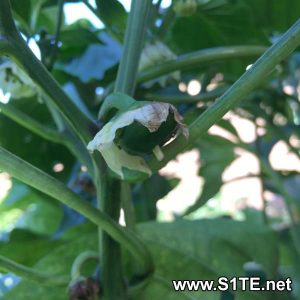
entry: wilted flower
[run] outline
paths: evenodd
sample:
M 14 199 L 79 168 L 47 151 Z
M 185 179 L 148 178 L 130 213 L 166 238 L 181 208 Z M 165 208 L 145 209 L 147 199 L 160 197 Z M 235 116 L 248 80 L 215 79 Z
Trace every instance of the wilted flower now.
M 164 43 L 160 42 L 155 42 L 157 43 L 146 45 L 141 55 L 139 66 L 139 71 L 142 71 L 148 68 L 169 60 L 176 59 L 177 57 Z M 176 80 L 180 80 L 180 71 L 176 71 L 172 73 L 171 74 L 162 76 L 156 79 L 149 81 L 145 83 L 145 86 L 150 87 L 156 82 L 158 82 L 163 86 L 165 86 L 169 78 L 172 78 Z
M 72 300 L 94 300 L 99 299 L 100 287 L 98 283 L 92 278 L 87 278 L 81 277 L 70 283 L 69 290 L 69 299 Z
M 21 98 L 31 97 L 38 93 L 38 87 L 24 71 L 15 63 L 10 61 L 6 61 L 0 65 L 0 86 L 2 89 L 4 94 L 9 93 L 11 94 L 11 97 L 16 99 Z
M 122 178 L 124 178 L 122 167 L 142 172 L 151 175 L 151 171 L 143 157 L 139 155 L 131 155 L 130 153 L 147 153 L 148 150 L 154 152 L 158 159 L 162 159 L 163 155 L 159 147 L 163 145 L 169 139 L 180 131 L 187 137 L 188 135 L 188 129 L 182 122 L 182 118 L 173 105 L 167 103 L 151 102 L 138 102 L 138 107 L 136 106 L 130 110 L 121 112 L 114 116 L 97 134 L 91 142 L 87 145 L 88 150 L 92 152 L 96 150 L 100 151 L 103 157 L 110 168 Z M 126 130 L 129 130 L 129 138 L 126 134 Z M 130 143 L 132 143 L 132 149 L 130 149 Z M 168 122 L 172 125 L 168 127 Z

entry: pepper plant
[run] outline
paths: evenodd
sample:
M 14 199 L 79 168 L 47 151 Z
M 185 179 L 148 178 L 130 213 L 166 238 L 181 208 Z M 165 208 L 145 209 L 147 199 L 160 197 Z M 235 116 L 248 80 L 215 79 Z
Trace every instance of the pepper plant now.
M 132 0 L 129 14 L 117 0 L 96 0 L 94 5 L 88 1 L 50 0 L 0 0 L 0 77 L 2 92 L 11 94 L 8 103 L 0 103 L 0 170 L 12 177 L 12 189 L 0 203 L 1 229 L 4 237 L 0 239 L 0 271 L 5 278 L 0 286 L 0 297 L 7 300 L 36 299 L 173 299 L 300 299 L 299 255 L 300 250 L 298 189 L 292 180 L 299 180 L 299 173 L 275 170 L 267 158 L 276 141 L 284 140 L 291 151 L 299 160 L 299 148 L 295 143 L 299 138 L 299 53 L 292 54 L 300 44 L 300 3 L 293 1 L 242 0 L 174 1 L 167 7 L 162 6 L 162 1 Z M 261 173 L 255 175 L 261 182 L 263 192 L 270 191 L 283 198 L 287 213 L 284 228 L 274 227 L 279 222 L 264 210 L 254 212 L 241 221 L 231 218 L 199 218 L 195 213 L 220 192 L 223 183 L 222 173 L 236 157 L 236 147 L 257 156 Z M 199 174 L 204 180 L 202 191 L 195 203 L 171 222 L 158 222 L 156 202 L 172 189 L 175 181 L 157 172 L 179 154 L 193 149 L 201 153 Z M 293 291 L 264 293 L 252 291 L 175 291 L 171 280 L 215 280 L 222 276 L 259 276 L 262 280 L 292 277 Z M 80 2 L 104 23 L 103 29 L 97 30 L 88 20 L 82 19 L 69 25 L 64 23 L 64 8 L 70 2 Z M 222 117 L 230 111 L 250 121 L 265 134 L 257 134 L 254 143 L 243 142 L 230 122 Z M 177 87 L 196 77 L 203 87 L 198 95 L 192 96 Z M 233 140 L 207 132 L 215 124 L 234 136 Z M 36 57 L 28 45 L 33 41 L 39 46 L 40 58 Z M 125 219 L 123 226 L 119 224 L 121 208 Z

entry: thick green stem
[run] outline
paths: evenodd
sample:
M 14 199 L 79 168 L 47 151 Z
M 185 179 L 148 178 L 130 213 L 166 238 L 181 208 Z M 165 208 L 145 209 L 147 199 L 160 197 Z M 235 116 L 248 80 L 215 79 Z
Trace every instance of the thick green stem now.
M 65 119 L 70 125 L 78 135 L 85 144 L 92 139 L 92 131 L 96 126 L 93 121 L 90 120 L 76 107 L 41 63 L 34 55 L 29 48 L 25 48 L 26 44 L 23 40 L 19 40 L 14 46 L 14 50 L 11 55 L 27 72 L 30 77 L 37 83 L 50 98 L 55 106 L 61 113 Z
M 173 158 L 180 152 L 194 144 L 196 140 L 200 138 L 209 128 L 219 120 L 241 100 L 251 93 L 255 88 L 259 86 L 261 82 L 265 80 L 276 66 L 279 63 L 289 55 L 300 43 L 300 20 L 298 20 L 281 38 L 278 42 L 270 47 L 241 77 L 238 81 L 237 81 L 203 113 L 192 123 L 189 129 L 190 131 L 190 135 L 187 141 L 182 135 L 163 149 L 165 156 L 164 160 L 160 162 L 153 158 L 148 162 L 152 170 L 157 170 L 164 166 L 167 162 Z
M 104 296 L 108 299 L 127 299 L 126 293 L 125 284 L 123 273 L 122 264 L 121 245 L 112 239 L 110 235 L 103 233 L 102 238 L 101 252 L 102 254 L 101 264 L 103 277 L 102 278 L 102 282 L 104 289 Z M 120 180 L 112 178 L 107 179 L 106 192 L 106 197 L 101 199 L 105 199 L 109 200 L 101 202 L 103 211 L 109 214 L 112 219 L 118 222 L 120 215 L 120 207 L 119 202 L 121 190 L 121 184 Z
M 131 192 L 131 188 L 130 184 L 124 181 L 122 181 L 121 186 L 121 201 L 124 212 L 125 221 L 126 225 L 127 228 L 134 231 L 135 229 L 135 217 L 134 206 L 132 200 Z
M 51 99 L 53 103 L 82 140 L 83 142 L 87 143 L 92 137 L 91 131 L 95 125 L 93 121 L 88 119 L 72 102 L 60 87 L 59 85 L 38 59 L 34 55 L 19 33 L 16 28 L 12 17 L 10 5 L 8 0 L 0 0 L 0 37 L 1 35 L 0 43 L 2 43 L 0 47 L 0 54 L 8 55 L 20 65 L 27 73 L 42 89 Z
M 134 92 L 136 77 L 139 61 L 140 54 L 142 50 L 148 16 L 151 6 L 151 0 L 139 1 L 141 0 L 132 0 L 131 8 L 126 29 L 124 50 L 118 71 L 116 82 L 115 91 L 130 95 Z M 101 253 L 101 258 L 103 279 L 102 283 L 103 285 L 104 297 L 108 299 L 127 299 L 123 276 L 120 244 L 116 243 L 109 235 L 100 232 L 98 237 L 102 238 Z M 101 187 L 99 192 L 98 199 L 101 198 L 99 204 L 105 213 L 111 216 L 117 223 L 119 219 L 121 203 L 121 181 L 114 178 L 108 178 L 104 175 L 100 173 Z M 107 172 L 107 168 L 101 168 L 101 172 Z
M 146 0 L 142 1 L 138 0 L 133 0 L 132 2 L 131 9 L 126 29 L 125 38 L 124 50 L 118 71 L 115 87 L 115 91 L 124 93 L 129 95 L 133 95 L 134 90 L 136 81 L 139 61 L 140 56 L 143 46 L 144 38 L 150 9 L 152 4 L 150 0 Z
M 1 147 L 0 148 L 0 169 L 8 173 L 12 176 L 29 185 L 63 203 L 80 213 L 95 224 L 101 228 L 121 244 L 129 250 L 140 263 L 141 268 L 141 272 L 148 273 L 152 268 L 152 262 L 151 257 L 147 249 L 143 245 L 142 241 L 137 236 L 123 228 L 111 218 L 91 205 L 69 189 L 62 183 L 49 175 L 26 162 Z
M 40 272 L 36 270 L 17 263 L 11 260 L 0 255 L 0 269 L 10 272 L 25 279 L 30 280 L 36 282 L 40 284 L 48 285 L 67 286 L 69 280 L 68 276 L 63 276 L 55 274 L 48 274 Z
M 98 227 L 99 256 L 100 258 L 102 279 L 101 284 L 103 287 L 103 291 L 105 299 L 126 299 L 125 285 L 122 268 L 121 255 L 121 247 L 119 243 L 112 239 L 110 235 L 103 232 L 102 228 Z M 94 153 L 94 164 L 96 184 L 97 194 L 97 208 L 106 213 L 116 222 L 118 222 L 120 213 L 119 203 L 118 199 L 120 198 L 120 181 L 109 176 L 109 170 L 103 159 L 99 153 Z

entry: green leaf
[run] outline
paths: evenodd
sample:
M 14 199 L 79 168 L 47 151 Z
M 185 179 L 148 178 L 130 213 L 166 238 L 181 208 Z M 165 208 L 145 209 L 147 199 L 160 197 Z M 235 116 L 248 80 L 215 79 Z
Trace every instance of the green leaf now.
M 168 179 L 158 174 L 155 174 L 146 180 L 141 183 L 139 183 L 134 187 L 133 194 L 134 203 L 135 207 L 136 217 L 137 222 L 143 222 L 153 220 L 155 220 L 157 212 L 156 205 L 157 201 L 165 196 L 179 183 L 179 179 Z
M 61 57 L 74 56 L 78 56 L 82 54 L 91 44 L 103 44 L 99 37 L 99 31 L 95 30 L 93 26 L 89 21 L 84 19 L 81 19 L 76 22 L 66 27 L 62 30 L 60 34 L 60 38 L 62 45 L 59 50 L 59 56 Z
M 11 5 L 17 19 L 21 24 L 24 27 L 30 27 L 30 23 L 31 5 L 31 0 L 25 0 L 21 1 L 17 0 L 11 0 Z
M 96 0 L 97 7 L 99 15 L 101 19 L 105 25 L 113 35 L 117 36 L 119 40 L 123 40 L 123 38 L 125 31 L 127 19 L 127 14 L 123 6 L 119 1 L 115 0 L 108 1 L 104 0 Z
M 58 6 L 46 6 L 48 7 L 41 8 L 40 12 L 38 14 L 34 30 L 35 32 L 39 32 L 41 29 L 45 30 L 50 34 L 54 34 L 56 29 L 56 25 L 58 16 Z
M 139 231 L 152 253 L 155 263 L 155 273 L 145 288 L 134 299 L 201 299 L 219 299 L 219 293 L 214 292 L 204 293 L 200 291 L 180 293 L 176 295 L 172 286 L 172 280 L 207 279 L 216 279 L 221 276 L 245 276 L 244 263 L 254 261 L 262 265 L 263 269 L 269 278 L 273 278 L 276 273 L 277 265 L 277 240 L 274 234 L 269 228 L 262 226 L 258 226 L 245 222 L 239 222 L 226 219 L 216 219 L 212 220 L 187 221 L 183 220 L 172 223 L 145 223 L 139 226 Z M 251 299 L 256 299 L 257 294 L 249 293 L 254 297 Z
M 236 44 L 241 43 L 250 43 L 254 41 L 262 41 L 266 42 L 266 39 L 261 32 L 254 27 L 255 22 L 254 22 L 249 5 L 242 0 L 222 1 L 221 5 L 211 5 L 215 2 L 219 2 L 219 0 L 208 1 L 210 5 L 199 5 L 197 13 L 189 17 L 176 18 L 174 24 L 171 28 L 172 39 L 171 42 L 174 42 L 176 47 L 182 52 L 186 52 L 203 48 Z
M 196 13 L 189 17 L 177 17 L 174 21 L 168 36 L 171 43 L 174 43 L 180 52 L 185 52 L 216 46 L 221 46 L 233 44 L 268 43 L 269 38 L 276 33 L 281 33 L 285 31 L 299 18 L 300 2 L 296 0 L 283 1 L 273 0 L 213 0 L 209 1 L 201 1 L 198 5 L 198 9 Z
M 15 180 L 13 182 L 13 186 L 5 200 L 0 205 L 0 213 L 2 218 L 16 210 L 19 212 L 14 222 L 14 227 L 19 228 L 26 229 L 39 234 L 51 235 L 57 230 L 62 220 L 63 212 L 60 204 L 56 201 L 38 192 Z M 3 227 L 5 224 L 1 224 Z
M 30 131 L 22 127 L 6 117 L 0 112 L 0 145 L 15 154 L 39 168 L 62 180 L 66 179 L 74 162 L 74 158 L 67 149 L 63 146 L 49 142 L 41 138 Z M 28 98 L 26 99 L 11 99 L 8 105 L 15 105 L 20 110 L 39 121 L 45 125 L 54 126 L 45 104 L 38 103 L 36 98 Z M 53 166 L 57 163 L 61 163 L 65 166 L 63 172 L 57 173 L 53 172 Z
M 52 239 L 46 236 L 43 236 L 35 233 L 20 229 L 14 229 L 10 234 L 8 241 L 4 241 L 0 242 L 0 254 L 17 262 L 23 264 L 27 266 L 32 266 L 45 255 L 53 250 L 57 246 L 62 244 L 62 241 Z
M 75 57 L 67 51 L 59 51 L 59 58 L 64 61 L 64 63 L 56 66 L 56 68 L 61 70 L 78 78 L 84 83 L 86 83 L 95 79 L 101 79 L 105 76 L 106 71 L 115 66 L 119 61 L 121 54 L 121 45 L 111 38 L 105 31 L 100 34 L 100 38 L 104 44 L 96 43 L 90 44 L 88 48 L 84 52 L 81 56 Z M 66 65 L 66 60 L 68 62 Z M 113 76 L 112 80 L 115 78 Z M 115 74 L 115 71 L 112 72 Z
M 82 252 L 88 250 L 96 250 L 98 245 L 95 233 L 86 233 L 85 235 L 79 236 L 74 240 L 58 247 L 57 247 L 46 256 L 39 261 L 35 266 L 36 270 L 41 270 L 46 273 L 57 274 L 70 274 L 71 266 L 75 258 Z M 13 289 L 9 293 L 4 296 L 3 300 L 43 300 L 67 300 L 67 287 L 59 287 L 51 288 L 24 280 Z
M 254 16 L 256 25 L 258 26 L 257 29 L 264 31 L 269 34 L 273 32 L 284 32 L 289 27 L 299 18 L 300 2 L 297 0 L 280 1 L 274 0 L 242 0 L 252 9 L 252 15 Z

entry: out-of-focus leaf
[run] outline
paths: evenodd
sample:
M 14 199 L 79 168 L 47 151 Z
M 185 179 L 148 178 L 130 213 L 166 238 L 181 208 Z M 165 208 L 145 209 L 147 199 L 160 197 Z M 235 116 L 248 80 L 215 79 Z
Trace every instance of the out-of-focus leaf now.
M 22 127 L 6 117 L 0 112 L 0 145 L 18 156 L 50 174 L 63 180 L 68 174 L 74 161 L 74 158 L 66 148 L 60 145 L 49 142 L 41 138 L 35 134 Z M 20 99 L 16 100 L 12 99 L 7 105 L 14 105 L 25 113 L 36 119 L 45 125 L 54 126 L 50 116 L 45 105 L 37 102 L 35 98 L 30 98 L 26 99 Z M 57 163 L 62 163 L 64 166 L 64 170 L 59 173 L 53 172 L 53 166 Z
M 169 34 L 170 43 L 174 43 L 181 53 L 202 48 L 225 45 L 259 43 L 264 44 L 268 43 L 268 39 L 276 33 L 283 32 L 297 20 L 299 16 L 300 3 L 296 0 L 284 1 L 270 0 L 227 0 L 223 1 L 215 0 L 205 1 L 198 5 L 198 9 L 196 13 L 189 17 L 177 17 L 173 24 L 171 34 Z
M 56 29 L 57 18 L 58 16 L 58 6 L 47 6 L 49 7 L 42 8 L 39 13 L 36 22 L 34 30 L 34 32 L 38 32 L 42 29 L 46 31 L 47 33 L 54 34 Z
M 19 0 L 11 0 L 11 5 L 17 19 L 24 27 L 29 27 L 30 22 L 31 8 L 31 0 L 17 1 Z
M 18 218 L 15 221 L 15 227 L 29 230 L 36 233 L 50 235 L 54 233 L 58 228 L 63 216 L 62 207 L 58 202 L 43 194 L 33 190 L 21 183 L 14 181 L 12 189 L 9 193 L 7 198 L 0 204 L 0 212 L 3 215 L 13 210 L 19 210 Z
M 223 5 L 212 6 L 207 7 L 204 5 L 199 5 L 197 13 L 189 17 L 177 17 L 171 29 L 170 42 L 175 44 L 180 53 L 197 50 L 210 47 L 242 43 L 250 43 L 256 40 L 257 35 L 260 41 L 266 41 L 262 33 L 255 28 L 252 13 L 248 4 L 241 0 L 223 1 Z M 209 3 L 217 2 L 213 0 Z
M 47 273 L 54 274 L 63 274 L 67 275 L 70 274 L 71 266 L 74 260 L 81 252 L 89 250 L 96 250 L 98 245 L 96 233 L 79 236 L 74 240 L 70 242 L 66 242 L 65 244 L 55 248 L 46 256 L 39 261 L 34 267 L 38 270 L 42 270 Z M 51 288 L 24 280 L 4 296 L 3 300 L 42 300 L 67 300 L 67 287 L 59 287 Z
M 256 226 L 251 223 L 234 221 L 223 219 L 216 219 L 212 220 L 190 221 L 177 221 L 173 223 L 144 223 L 139 226 L 139 231 L 143 238 L 146 242 L 154 258 L 156 269 L 155 273 L 141 294 L 137 295 L 134 299 L 160 299 L 163 294 L 163 299 L 220 299 L 220 292 L 211 292 L 205 293 L 201 291 L 193 292 L 184 292 L 176 294 L 172 286 L 172 280 L 210 279 L 215 279 L 221 276 L 233 277 L 234 276 L 245 276 L 244 264 L 250 261 L 254 261 L 261 264 L 269 279 L 275 275 L 278 261 L 277 240 L 275 234 L 270 231 L 270 229 L 261 225 Z M 254 293 L 249 293 L 248 297 L 241 295 L 246 292 L 241 292 L 238 299 L 266 299 L 261 295 Z
M 267 34 L 278 32 L 283 32 L 287 30 L 299 17 L 300 2 L 296 0 L 281 1 L 273 0 L 243 0 L 243 2 L 247 4 L 252 11 L 251 15 L 255 18 L 256 30 L 264 31 Z
M 63 88 L 66 93 L 74 103 L 85 115 L 91 119 L 93 119 L 94 118 L 81 98 L 78 92 L 76 87 L 73 83 L 69 82 L 70 83 L 65 84 Z
M 60 39 L 62 43 L 61 47 L 59 49 L 59 57 L 63 59 L 81 55 L 91 44 L 103 44 L 99 37 L 99 33 L 88 20 L 81 19 L 68 26 L 64 27 L 60 34 Z
M 97 7 L 99 15 L 105 26 L 109 28 L 113 35 L 117 36 L 119 40 L 123 40 L 123 38 L 125 31 L 127 19 L 127 14 L 123 6 L 119 1 L 115 0 L 108 1 L 104 0 L 96 0 Z
M 45 2 L 43 6 L 46 6 L 44 7 L 50 6 L 57 5 L 59 0 L 45 0 Z M 65 3 L 77 3 L 83 1 L 81 0 L 64 0 Z
M 280 274 L 284 279 L 289 277 L 292 279 L 293 293 L 296 295 L 298 295 L 300 291 L 300 271 L 298 267 L 294 267 L 300 265 L 300 259 L 294 246 L 293 247 L 293 242 L 291 236 L 291 228 L 283 228 L 279 232 L 280 241 L 279 239 L 280 262 Z M 296 227 L 296 231 L 299 235 L 300 230 L 299 225 Z
M 55 26 L 57 18 L 58 12 L 58 7 L 56 2 L 52 5 L 45 7 L 46 0 L 23 0 L 25 1 L 12 0 L 11 3 L 13 10 L 15 16 L 17 21 L 21 28 L 26 30 L 30 35 L 33 35 L 42 29 L 46 30 L 47 32 L 54 33 L 55 31 Z
M 235 144 L 230 141 L 218 136 L 212 135 L 204 135 L 198 143 L 200 152 L 200 162 L 201 160 L 199 175 L 204 178 L 204 183 L 201 194 L 194 204 L 188 208 L 185 214 L 188 214 L 196 210 L 202 206 L 211 198 L 217 194 L 221 187 L 223 183 L 222 178 L 222 174 L 225 169 L 235 158 L 234 150 Z
M 0 254 L 17 262 L 28 266 L 32 266 L 45 255 L 49 253 L 56 247 L 62 244 L 62 241 L 52 239 L 46 236 L 36 234 L 32 232 L 20 229 L 14 229 L 11 233 L 9 239 L 6 241 L 0 242 Z
M 160 199 L 167 195 L 178 183 L 178 179 L 173 179 L 169 180 L 159 174 L 155 174 L 140 184 L 135 185 L 134 192 L 133 191 L 136 216 L 137 222 L 143 222 L 153 220 L 156 218 L 157 211 L 156 206 L 156 202 Z
M 121 55 L 121 46 L 110 37 L 110 36 L 103 32 L 100 37 L 104 44 L 103 45 L 95 44 L 91 44 L 87 49 L 82 56 L 74 59 L 71 62 L 57 66 L 58 69 L 62 69 L 63 71 L 79 78 L 82 82 L 86 83 L 93 79 L 102 79 L 106 71 L 118 63 Z

